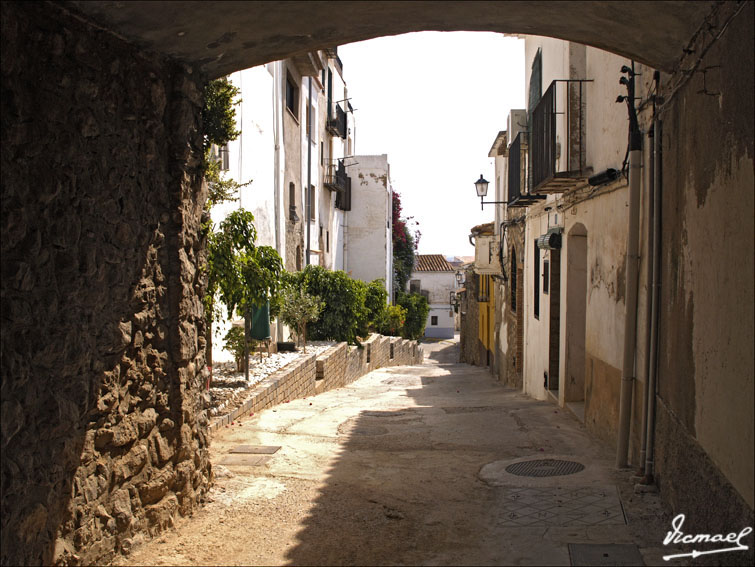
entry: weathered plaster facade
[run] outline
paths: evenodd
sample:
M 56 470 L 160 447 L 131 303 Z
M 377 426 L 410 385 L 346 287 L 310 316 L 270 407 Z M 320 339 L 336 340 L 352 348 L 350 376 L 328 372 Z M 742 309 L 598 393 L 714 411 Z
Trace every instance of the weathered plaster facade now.
M 352 277 L 368 282 L 378 279 L 384 279 L 389 298 L 393 296 L 392 284 L 393 276 L 392 221 L 392 187 L 390 179 L 390 168 L 386 154 L 372 156 L 364 155 L 354 156 L 355 165 L 349 167 L 349 174 L 352 178 L 352 209 L 349 213 L 349 225 L 347 251 L 348 263 L 348 272 Z
M 753 3 L 747 3 L 719 41 L 711 46 L 700 66 L 709 70 L 695 73 L 675 94 L 663 115 L 662 285 L 658 398 L 657 453 L 657 477 L 664 497 L 673 508 L 694 514 L 694 529 L 704 530 L 723 525 L 753 525 L 754 437 L 753 408 L 753 319 L 753 188 L 754 126 L 753 106 Z M 700 37 L 695 49 L 703 50 L 710 39 Z

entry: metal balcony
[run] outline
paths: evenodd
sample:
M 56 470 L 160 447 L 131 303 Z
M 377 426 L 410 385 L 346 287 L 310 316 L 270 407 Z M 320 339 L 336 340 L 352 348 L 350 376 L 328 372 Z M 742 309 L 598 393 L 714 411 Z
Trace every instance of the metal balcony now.
M 507 206 L 513 208 L 530 206 L 540 200 L 545 199 L 545 195 L 535 194 L 530 194 L 527 183 L 528 175 L 528 166 L 527 155 L 528 147 L 527 132 L 520 132 L 515 139 L 509 148 L 508 177 L 508 195 Z
M 325 187 L 331 190 L 341 193 L 345 192 L 347 187 L 348 179 L 343 159 L 340 159 L 335 162 L 328 164 L 324 182 Z
M 533 193 L 559 193 L 582 184 L 588 177 L 585 165 L 584 106 L 583 85 L 590 80 L 555 80 L 550 85 L 532 113 L 530 157 L 531 163 L 531 188 Z
M 347 134 L 347 121 L 346 114 L 339 104 L 335 104 L 335 116 L 328 119 L 327 124 L 327 130 L 331 135 L 340 137 L 346 140 Z

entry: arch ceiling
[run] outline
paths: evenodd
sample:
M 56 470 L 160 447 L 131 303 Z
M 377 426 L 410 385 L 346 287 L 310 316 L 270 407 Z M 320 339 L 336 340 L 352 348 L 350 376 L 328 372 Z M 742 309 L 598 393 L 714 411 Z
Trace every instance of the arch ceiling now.
M 212 79 L 235 71 L 309 51 L 379 37 L 418 31 L 482 31 L 542 35 L 583 43 L 617 53 L 666 71 L 673 71 L 688 43 L 712 9 L 715 2 L 665 1 L 573 1 L 439 2 L 435 1 L 391 2 L 356 1 L 351 2 L 303 1 L 276 2 L 114 1 L 66 1 L 63 5 L 82 14 L 107 29 L 149 50 L 181 60 L 198 67 Z

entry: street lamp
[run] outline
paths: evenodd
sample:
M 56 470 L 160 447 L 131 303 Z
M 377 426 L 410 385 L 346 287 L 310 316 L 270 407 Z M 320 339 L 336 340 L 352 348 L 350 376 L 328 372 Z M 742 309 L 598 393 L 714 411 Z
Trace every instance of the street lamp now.
M 506 204 L 506 201 L 500 201 L 486 202 L 482 200 L 487 194 L 489 182 L 483 178 L 482 173 L 479 179 L 474 183 L 476 190 L 477 194 L 481 200 L 481 210 L 485 209 L 484 208 L 484 204 Z
M 460 286 L 462 285 L 463 279 L 464 276 L 462 271 L 460 270 L 456 272 L 455 276 L 457 284 Z

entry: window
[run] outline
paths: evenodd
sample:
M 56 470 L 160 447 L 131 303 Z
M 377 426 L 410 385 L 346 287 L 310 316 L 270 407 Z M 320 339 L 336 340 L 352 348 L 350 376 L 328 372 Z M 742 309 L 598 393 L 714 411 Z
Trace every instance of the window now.
M 550 276 L 549 267 L 549 261 L 543 261 L 543 293 L 548 295 L 549 289 L 549 274 Z
M 289 185 L 289 220 L 295 222 L 299 220 L 296 210 L 296 190 L 295 185 L 292 181 Z
M 431 325 L 433 326 L 437 326 L 438 324 L 438 317 L 436 316 L 431 316 Z
M 316 220 L 315 217 L 316 192 L 315 186 L 310 185 L 309 211 L 309 220 L 312 221 Z
M 299 89 L 290 74 L 287 74 L 286 81 L 286 107 L 294 116 L 298 121 L 299 93 Z
M 326 231 L 326 252 L 329 252 L 329 231 Z
M 324 145 L 322 141 L 321 140 L 320 147 L 320 165 L 323 166 L 324 166 Z
M 410 281 L 410 293 L 420 293 L 420 280 L 415 279 Z
M 540 309 L 540 250 L 537 244 L 537 239 L 534 242 L 534 262 L 533 260 L 534 268 L 534 299 L 533 303 L 534 307 L 534 314 L 535 318 L 539 319 Z
M 516 301 L 517 287 L 517 277 L 518 275 L 517 270 L 516 251 L 514 247 L 512 247 L 511 252 L 511 274 L 510 297 L 510 303 L 512 312 L 516 313 L 517 305 Z

